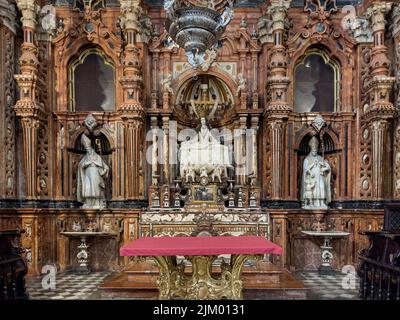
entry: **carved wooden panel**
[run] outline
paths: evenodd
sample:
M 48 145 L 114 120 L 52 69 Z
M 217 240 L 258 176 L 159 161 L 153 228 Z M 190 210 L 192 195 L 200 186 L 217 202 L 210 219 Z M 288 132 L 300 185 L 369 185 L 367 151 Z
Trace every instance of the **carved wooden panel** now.
M 371 131 L 368 125 L 364 125 L 361 127 L 360 148 L 360 168 L 361 166 L 360 175 L 360 184 L 359 188 L 360 192 L 360 198 L 367 198 L 372 196 L 372 183 L 371 179 L 372 171 L 371 138 Z
M 1 169 L 0 176 L 1 185 L 0 190 L 0 194 L 9 197 L 15 197 L 17 188 L 16 171 L 16 154 L 15 131 L 15 115 L 13 111 L 13 107 L 15 102 L 15 90 L 13 77 L 15 66 L 15 35 L 7 28 L 0 25 L 0 113 L 1 124 L 0 129 L 0 141 L 3 146 L 0 158 L 0 165 Z

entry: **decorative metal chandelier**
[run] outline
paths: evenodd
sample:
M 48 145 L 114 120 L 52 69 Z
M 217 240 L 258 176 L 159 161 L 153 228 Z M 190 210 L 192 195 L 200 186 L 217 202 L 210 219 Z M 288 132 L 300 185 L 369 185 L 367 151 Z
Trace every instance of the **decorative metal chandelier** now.
M 206 50 L 216 47 L 217 43 L 233 16 L 233 1 L 229 2 L 225 0 L 220 1 L 216 0 L 165 0 L 164 7 L 166 11 L 167 15 L 165 26 L 167 31 L 172 39 L 176 42 L 178 46 L 184 49 L 190 64 L 195 67 L 201 66 L 205 59 Z

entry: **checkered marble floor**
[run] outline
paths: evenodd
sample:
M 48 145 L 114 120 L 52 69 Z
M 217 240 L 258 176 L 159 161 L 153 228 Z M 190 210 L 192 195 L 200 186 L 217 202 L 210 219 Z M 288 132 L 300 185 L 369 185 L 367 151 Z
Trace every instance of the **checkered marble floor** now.
M 330 275 L 322 275 L 317 272 L 306 272 L 295 272 L 294 276 L 298 279 L 303 282 L 306 287 L 309 288 L 308 299 L 323 300 L 358 300 L 359 281 L 359 278 L 355 275 L 351 277 L 347 274 L 337 273 Z
M 42 285 L 42 277 L 36 277 L 28 278 L 26 282 L 26 286 L 30 299 L 45 300 L 80 300 L 91 299 L 91 295 L 96 292 L 99 285 L 103 282 L 104 278 L 110 274 L 109 272 L 94 272 L 88 275 L 84 275 L 67 272 L 65 273 L 56 274 L 56 284 L 55 289 L 44 289 Z
M 110 273 L 108 272 L 94 272 L 88 275 L 82 275 L 69 272 L 56 274 L 56 287 L 54 290 L 50 289 L 44 289 L 42 286 L 42 277 L 36 277 L 28 278 L 26 285 L 30 298 L 34 300 L 75 300 L 102 299 L 97 288 Z M 354 288 L 348 289 L 343 288 L 343 281 L 346 287 L 346 281 L 342 280 L 347 276 L 340 273 L 329 275 L 321 275 L 317 272 L 295 272 L 294 276 L 301 281 L 309 290 L 307 295 L 308 299 L 326 300 L 339 299 L 345 300 L 354 299 L 358 299 L 358 278 L 353 282 Z

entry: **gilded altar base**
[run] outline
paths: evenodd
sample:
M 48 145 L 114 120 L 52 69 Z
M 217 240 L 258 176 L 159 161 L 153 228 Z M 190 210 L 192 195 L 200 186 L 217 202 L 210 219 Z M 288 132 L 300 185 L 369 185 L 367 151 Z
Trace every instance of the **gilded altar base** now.
M 232 255 L 230 263 L 223 261 L 221 264 L 221 273 L 217 276 L 212 274 L 212 268 L 213 262 L 217 259 L 217 255 L 209 256 L 189 256 L 185 258 L 192 263 L 192 275 L 185 274 L 185 266 L 183 262 L 177 263 L 176 257 L 172 256 L 156 256 L 154 258 L 159 268 L 160 275 L 157 281 L 157 285 L 159 290 L 159 300 L 179 298 L 191 300 L 217 300 L 224 299 L 239 300 L 243 299 L 243 283 L 241 275 L 244 264 L 247 260 L 260 260 L 263 255 L 254 255 L 241 254 L 237 255 Z

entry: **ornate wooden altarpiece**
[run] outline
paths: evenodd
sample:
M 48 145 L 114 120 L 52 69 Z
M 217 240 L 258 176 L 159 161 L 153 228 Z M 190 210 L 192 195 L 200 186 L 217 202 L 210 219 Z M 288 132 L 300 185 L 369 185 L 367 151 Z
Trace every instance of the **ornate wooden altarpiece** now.
M 56 0 L 50 5 L 39 0 L 0 0 L 0 140 L 4 150 L 0 154 L 0 229 L 23 228 L 22 243 L 26 249 L 30 273 L 39 272 L 44 264 L 55 263 L 62 269 L 74 266 L 76 245 L 59 233 L 79 225 L 83 228 L 89 226 L 112 233 L 114 237 L 97 239 L 92 244 L 92 269 L 120 269 L 129 261 L 118 256 L 118 248 L 124 243 L 140 236 L 169 235 L 191 235 L 199 226 L 198 217 L 205 214 L 212 220 L 213 230 L 219 234 L 256 234 L 265 236 L 284 248 L 284 255 L 277 263 L 290 267 L 313 269 L 318 267 L 319 247 L 301 233 L 323 223 L 327 228 L 351 232 L 350 237 L 334 244 L 336 268 L 356 262 L 357 252 L 366 245 L 366 240 L 357 234 L 360 229 L 377 230 L 382 225 L 383 205 L 400 199 L 400 129 L 398 121 L 400 70 L 400 7 L 393 1 L 354 1 L 354 7 L 342 9 L 349 1 L 293 0 L 241 1 L 234 6 L 234 16 L 215 49 L 208 51 L 205 62 L 195 70 L 190 66 L 183 51 L 171 42 L 164 28 L 165 12 L 160 1 L 121 0 L 85 1 Z M 180 177 L 177 164 L 168 160 L 176 156 L 169 149 L 170 139 L 187 127 L 197 129 L 198 121 L 191 111 L 193 96 L 197 91 L 200 95 L 196 101 L 198 107 L 212 109 L 218 96 L 217 108 L 207 124 L 212 128 L 237 131 L 231 147 L 237 161 L 226 180 L 208 182 L 209 194 L 205 199 L 192 197 L 202 185 L 199 181 L 185 181 Z M 113 111 L 75 111 L 70 89 L 74 80 L 71 69 L 88 49 L 100 53 L 115 73 L 115 106 Z M 295 68 L 314 51 L 336 67 L 337 76 L 335 101 L 330 112 L 297 112 L 295 106 Z M 100 210 L 84 210 L 76 200 L 77 167 L 84 151 L 80 141 L 82 134 L 88 135 L 109 166 L 111 174 L 107 188 L 107 208 Z M 303 160 L 309 151 L 307 142 L 316 134 L 322 142 L 322 152 L 332 169 L 332 200 L 328 210 L 303 210 L 300 201 L 300 186 Z M 159 146 L 154 155 L 163 154 L 165 162 L 147 160 L 149 146 L 155 142 Z M 249 170 L 243 170 L 243 162 L 250 163 Z M 223 0 L 214 2 L 223 7 Z

